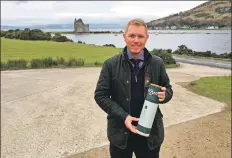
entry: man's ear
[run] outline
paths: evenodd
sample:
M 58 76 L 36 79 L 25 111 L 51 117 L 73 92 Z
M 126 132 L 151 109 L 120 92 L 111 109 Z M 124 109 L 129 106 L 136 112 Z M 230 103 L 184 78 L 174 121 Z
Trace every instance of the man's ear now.
M 149 34 L 147 34 L 147 40 L 149 38 Z
M 127 34 L 123 33 L 123 37 L 126 42 L 126 35 Z

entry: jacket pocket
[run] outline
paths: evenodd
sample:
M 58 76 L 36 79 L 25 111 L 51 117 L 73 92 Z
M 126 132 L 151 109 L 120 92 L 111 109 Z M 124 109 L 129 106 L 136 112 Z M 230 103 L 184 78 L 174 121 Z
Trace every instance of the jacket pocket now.
M 163 119 L 161 118 L 157 119 L 154 119 L 154 124 L 153 122 L 152 128 L 150 134 L 150 136 L 148 138 L 148 145 L 150 149 L 153 149 L 159 146 L 163 143 L 164 139 L 164 128 Z
M 107 136 L 110 143 L 120 148 L 122 148 L 122 149 L 126 147 L 128 134 L 129 134 L 126 129 L 121 122 L 116 121 L 118 120 L 113 119 L 109 119 L 108 121 L 107 132 Z

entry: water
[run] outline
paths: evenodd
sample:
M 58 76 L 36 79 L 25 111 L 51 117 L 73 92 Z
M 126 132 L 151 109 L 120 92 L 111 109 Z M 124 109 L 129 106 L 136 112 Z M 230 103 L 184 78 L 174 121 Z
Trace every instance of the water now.
M 231 30 L 149 30 L 149 34 L 150 36 L 147 42 L 146 47 L 150 50 L 155 49 L 153 48 L 160 49 L 170 49 L 175 50 L 182 44 L 195 51 L 209 51 L 219 54 L 227 52 L 231 52 Z M 113 44 L 117 47 L 123 48 L 125 44 L 122 34 L 77 34 L 79 35 L 71 34 L 62 34 L 66 36 L 71 39 L 75 42 L 80 41 L 84 42 L 88 44 L 102 45 L 109 44 Z M 90 29 L 90 31 L 114 31 L 119 32 L 124 30 L 120 28 L 118 29 Z M 58 31 L 56 32 L 74 31 L 71 29 L 46 29 L 45 31 Z
M 227 52 L 231 52 L 231 30 L 153 30 L 149 32 L 150 36 L 147 42 L 146 47 L 150 50 L 155 49 L 153 48 L 160 49 L 172 49 L 173 51 L 177 49 L 179 45 L 185 45 L 189 48 L 195 51 L 209 51 L 219 54 Z M 62 34 L 71 39 L 75 42 L 80 41 L 84 42 L 88 44 L 102 45 L 107 44 L 113 44 L 117 47 L 123 48 L 125 44 L 122 34 L 115 35 L 113 34 L 77 34 L 79 35 L 71 34 Z

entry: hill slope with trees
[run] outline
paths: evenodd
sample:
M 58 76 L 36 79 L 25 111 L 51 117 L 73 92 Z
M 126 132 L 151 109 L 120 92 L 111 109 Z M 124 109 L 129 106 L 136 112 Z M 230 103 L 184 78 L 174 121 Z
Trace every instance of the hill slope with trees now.
M 196 7 L 186 11 L 174 14 L 155 20 L 151 21 L 147 23 L 148 27 L 152 29 L 163 28 L 167 27 L 178 28 L 204 28 L 209 27 L 218 28 L 231 27 L 231 1 L 208 1 Z

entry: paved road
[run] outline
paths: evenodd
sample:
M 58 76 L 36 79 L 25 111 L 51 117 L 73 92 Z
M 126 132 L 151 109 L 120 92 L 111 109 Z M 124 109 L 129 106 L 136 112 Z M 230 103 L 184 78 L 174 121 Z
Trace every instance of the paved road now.
M 28 158 L 45 158 L 64 157 L 104 145 L 108 143 L 106 135 L 106 114 L 96 105 L 93 95 L 97 80 L 101 69 L 97 67 L 95 68 L 79 68 L 57 69 L 22 70 L 14 71 L 5 71 L 1 72 L 1 157 Z M 182 64 L 179 68 L 167 70 L 173 87 L 174 93 L 173 99 L 168 103 L 161 106 L 161 109 L 164 115 L 164 123 L 166 127 L 221 111 L 224 106 L 224 104 L 205 97 L 199 96 L 183 88 L 175 83 L 195 80 L 205 76 L 214 76 L 231 74 L 230 70 L 187 64 Z
M 231 62 L 225 61 L 216 60 L 204 59 L 189 58 L 177 57 L 172 57 L 178 62 L 187 63 L 191 64 L 195 64 L 207 66 L 221 68 L 227 69 L 231 69 Z

